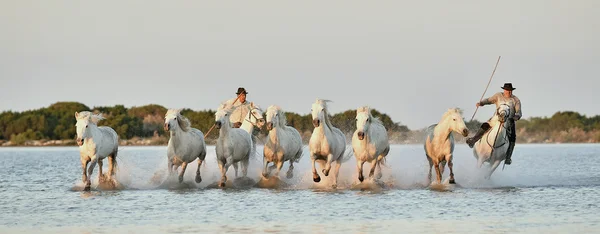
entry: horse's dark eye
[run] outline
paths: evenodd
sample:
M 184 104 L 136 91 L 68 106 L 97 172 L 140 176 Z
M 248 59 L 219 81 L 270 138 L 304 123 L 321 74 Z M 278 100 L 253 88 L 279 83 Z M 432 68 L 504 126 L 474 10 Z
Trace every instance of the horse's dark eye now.
M 456 121 L 456 119 L 453 119 L 453 121 Z
M 88 128 L 88 125 L 86 125 L 86 128 Z
M 177 120 L 177 118 L 174 118 L 174 120 Z

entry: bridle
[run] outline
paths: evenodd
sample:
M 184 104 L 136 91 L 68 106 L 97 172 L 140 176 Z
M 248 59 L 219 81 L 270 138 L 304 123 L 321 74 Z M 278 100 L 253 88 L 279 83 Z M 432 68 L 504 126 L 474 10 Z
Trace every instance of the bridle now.
M 507 133 L 509 129 L 504 125 L 504 122 L 506 121 L 500 121 L 500 127 L 499 127 L 493 144 L 490 144 L 489 139 L 489 137 L 486 137 L 486 141 L 488 145 L 492 148 L 492 156 L 493 154 L 493 149 L 496 149 L 501 147 L 507 143 L 508 141 L 508 136 L 506 133 L 504 137 L 505 141 L 500 145 L 496 147 L 495 146 L 499 132 L 501 128 L 504 128 Z M 507 111 L 508 113 L 505 115 L 510 116 L 510 107 L 506 104 L 502 104 L 499 106 L 505 106 L 509 107 Z M 496 113 L 497 116 L 499 114 L 497 110 Z

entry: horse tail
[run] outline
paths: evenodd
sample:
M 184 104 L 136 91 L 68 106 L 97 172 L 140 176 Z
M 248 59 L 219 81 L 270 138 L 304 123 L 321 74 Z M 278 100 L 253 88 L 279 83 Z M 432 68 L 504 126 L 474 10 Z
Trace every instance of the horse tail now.
M 383 166 L 389 169 L 390 168 L 387 164 L 387 154 L 389 153 L 390 147 L 388 146 L 378 157 L 377 164 L 378 162 L 379 166 Z
M 299 151 L 296 155 L 296 156 L 293 161 L 296 163 L 299 163 L 301 158 L 302 158 L 304 154 L 303 155 L 304 149 L 308 146 L 302 146 L 299 150 Z
M 348 161 L 349 159 L 353 157 L 354 153 L 351 145 L 346 145 L 345 148 L 344 154 L 342 156 L 341 162 L 343 163 Z

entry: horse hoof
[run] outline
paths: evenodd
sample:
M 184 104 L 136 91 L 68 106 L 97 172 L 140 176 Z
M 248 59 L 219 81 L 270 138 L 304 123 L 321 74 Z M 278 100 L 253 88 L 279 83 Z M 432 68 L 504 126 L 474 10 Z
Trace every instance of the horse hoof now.
M 293 173 L 287 173 L 286 176 L 287 179 L 289 179 L 293 178 Z
M 219 185 L 219 187 L 223 188 L 227 185 L 226 184 L 225 182 L 221 182 Z
M 269 174 L 265 173 L 263 173 L 262 176 L 266 179 L 268 179 L 269 178 Z
M 364 181 L 364 177 L 363 176 L 359 176 L 358 179 L 361 183 L 362 182 Z
M 183 182 L 183 178 L 181 175 L 178 180 L 179 180 L 179 183 L 182 183 Z
M 201 180 L 201 176 L 196 176 L 195 181 L 197 183 L 201 183 L 202 179 Z
M 315 177 L 313 177 L 313 181 L 317 183 L 318 183 L 322 180 L 321 179 L 318 175 Z
M 333 184 L 332 186 L 331 184 L 332 189 L 336 189 L 337 188 L 337 184 Z
M 322 172 L 325 176 L 328 176 L 329 172 L 328 170 L 323 169 Z
M 451 184 L 456 184 L 455 180 L 454 179 L 450 179 L 449 182 Z

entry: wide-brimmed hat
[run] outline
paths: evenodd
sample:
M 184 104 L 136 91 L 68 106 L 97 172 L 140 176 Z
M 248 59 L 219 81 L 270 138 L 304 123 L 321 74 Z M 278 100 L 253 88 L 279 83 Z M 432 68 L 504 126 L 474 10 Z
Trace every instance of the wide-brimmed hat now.
M 511 91 L 516 89 L 517 88 L 513 88 L 512 83 L 505 83 L 503 87 L 501 87 L 502 89 Z
M 246 92 L 245 88 L 241 87 L 239 87 L 236 93 L 237 95 L 238 93 L 238 95 L 242 93 L 247 94 L 249 93 L 247 92 Z

